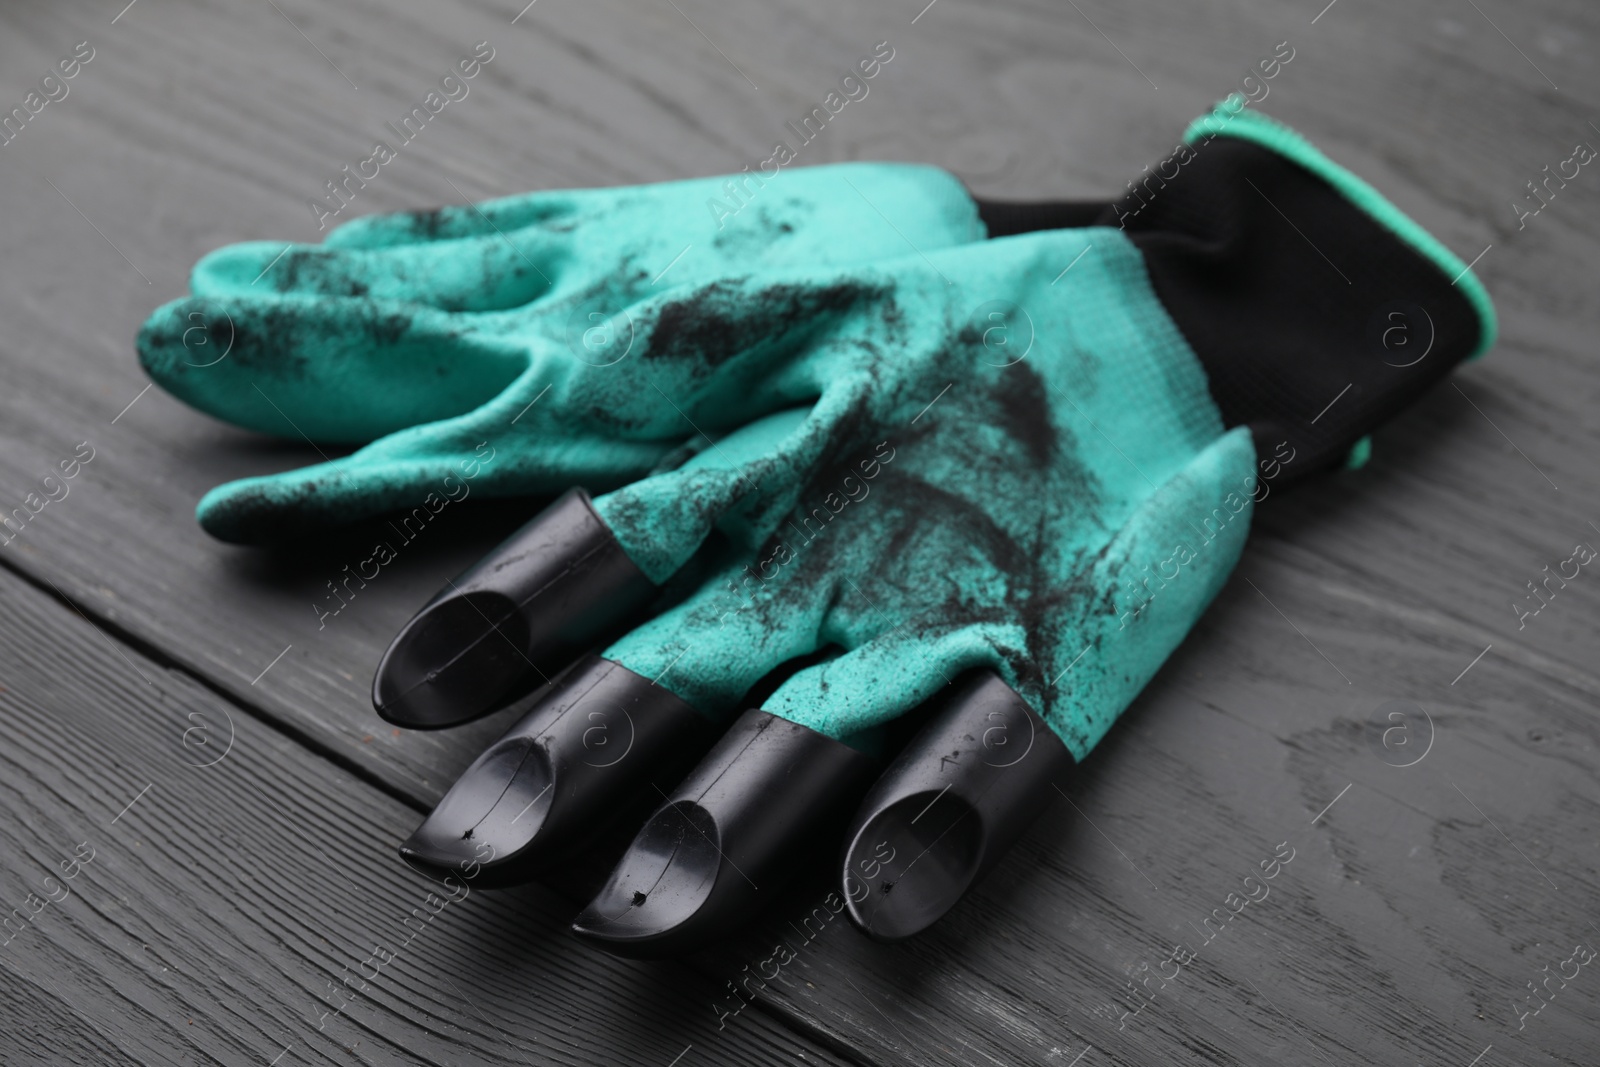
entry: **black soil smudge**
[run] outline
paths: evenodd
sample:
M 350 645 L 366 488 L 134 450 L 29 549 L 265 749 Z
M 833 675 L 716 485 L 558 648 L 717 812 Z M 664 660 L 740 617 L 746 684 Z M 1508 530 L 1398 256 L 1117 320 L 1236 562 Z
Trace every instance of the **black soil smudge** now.
M 1001 370 L 992 399 L 1000 410 L 997 425 L 1006 430 L 1026 451 L 1035 467 L 1046 468 L 1054 462 L 1059 442 L 1044 384 L 1037 373 L 1025 363 L 1018 363 Z
M 402 313 L 393 312 L 379 315 L 370 315 L 365 323 L 368 334 L 377 345 L 392 345 L 398 342 L 412 327 L 412 317 Z
M 647 359 L 672 360 L 697 359 L 712 368 L 760 346 L 767 345 L 832 318 L 879 293 L 879 288 L 850 280 L 822 286 L 791 284 L 772 285 L 753 294 L 743 286 L 744 278 L 717 282 L 661 306 L 644 354 Z
M 419 235 L 428 239 L 437 239 L 443 227 L 445 208 L 439 207 L 434 209 L 412 213 L 410 217 L 410 223 L 413 231 Z

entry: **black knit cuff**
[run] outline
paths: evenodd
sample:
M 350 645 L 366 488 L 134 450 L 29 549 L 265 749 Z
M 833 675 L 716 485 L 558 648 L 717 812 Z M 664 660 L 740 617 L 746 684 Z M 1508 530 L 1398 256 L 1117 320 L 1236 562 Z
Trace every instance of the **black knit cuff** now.
M 1280 487 L 1339 464 L 1372 430 L 1412 403 L 1461 361 L 1479 353 L 1492 341 L 1495 320 L 1486 294 L 1468 268 L 1362 181 L 1330 162 L 1296 134 L 1264 117 L 1222 110 L 1193 126 L 1184 145 L 1130 186 L 1131 192 L 1103 215 L 1099 223 L 1122 227 L 1143 254 L 1155 291 L 1202 362 L 1226 426 L 1249 425 L 1260 455 L 1284 462 Z

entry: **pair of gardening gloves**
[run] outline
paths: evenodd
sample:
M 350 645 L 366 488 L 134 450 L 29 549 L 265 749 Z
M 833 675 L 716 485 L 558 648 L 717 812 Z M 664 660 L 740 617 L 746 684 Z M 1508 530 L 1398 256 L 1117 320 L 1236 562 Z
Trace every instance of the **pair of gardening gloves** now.
M 608 190 L 559 191 L 345 223 L 318 245 L 240 244 L 206 255 L 193 270 L 193 295 L 156 310 L 137 338 L 143 367 L 166 390 L 210 415 L 267 434 L 365 446 L 338 460 L 216 487 L 199 502 L 198 521 L 217 538 L 246 544 L 298 539 L 365 518 L 430 511 L 465 483 L 478 495 L 556 499 L 491 555 L 441 590 L 398 635 L 377 670 L 373 701 L 384 720 L 420 730 L 447 727 L 516 705 L 517 722 L 465 772 L 401 850 L 415 864 L 489 885 L 519 882 L 583 849 L 642 792 L 655 807 L 573 930 L 614 953 L 668 955 L 712 942 L 776 897 L 818 840 L 838 846 L 835 902 L 870 936 L 897 941 L 930 926 L 994 865 L 1190 630 L 1236 565 L 1258 501 L 1364 455 L 1366 436 L 1494 338 L 1490 300 L 1467 266 L 1360 180 L 1236 96 L 1190 125 L 1176 149 L 1110 202 L 978 202 L 948 173 L 926 166 L 856 163 Z

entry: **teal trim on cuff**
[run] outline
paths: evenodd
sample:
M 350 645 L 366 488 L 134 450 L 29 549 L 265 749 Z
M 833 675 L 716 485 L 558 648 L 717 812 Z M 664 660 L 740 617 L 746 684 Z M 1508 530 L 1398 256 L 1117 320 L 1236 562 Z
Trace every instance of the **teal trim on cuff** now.
M 1344 465 L 1346 469 L 1356 470 L 1365 466 L 1371 458 L 1372 452 L 1372 437 L 1368 435 L 1360 438 L 1354 443 L 1348 453 Z

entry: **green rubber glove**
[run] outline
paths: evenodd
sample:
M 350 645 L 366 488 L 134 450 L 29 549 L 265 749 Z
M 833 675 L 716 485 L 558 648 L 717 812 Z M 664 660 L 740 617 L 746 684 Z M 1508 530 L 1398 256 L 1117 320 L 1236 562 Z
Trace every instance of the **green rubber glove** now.
M 1370 190 L 1285 128 L 1258 115 L 1223 111 L 1225 139 L 1246 156 L 1218 176 L 1201 169 L 1222 147 L 1208 143 L 1147 206 L 1219 195 L 1246 206 L 1256 192 L 1314 205 L 1296 224 L 1327 230 L 1356 294 L 1338 293 L 1339 278 L 1311 246 L 1287 242 L 1274 206 L 1258 197 L 1248 219 L 1255 240 L 1270 240 L 1287 256 L 1280 270 L 1245 276 L 1241 298 L 1207 280 L 1202 299 L 1251 301 L 1261 312 L 1320 293 L 1332 304 L 1298 308 L 1288 327 L 1306 331 L 1299 352 L 1244 353 L 1257 324 L 1190 311 L 1189 332 L 1231 331 L 1230 341 L 1203 363 L 1153 285 L 1139 231 L 1107 226 L 1026 234 L 860 266 L 782 270 L 682 287 L 631 305 L 639 350 L 607 369 L 555 377 L 541 426 L 571 426 L 563 414 L 601 412 L 622 438 L 689 440 L 692 459 L 595 499 L 595 508 L 632 561 L 655 583 L 666 582 L 718 530 L 727 562 L 693 596 L 629 634 L 603 654 L 712 715 L 730 715 L 753 684 L 777 665 L 834 643 L 847 654 L 789 678 L 763 708 L 835 738 L 845 738 L 903 714 L 967 668 L 989 666 L 1026 699 L 1081 759 L 1192 626 L 1239 558 L 1254 500 L 1339 458 L 1396 404 L 1487 343 L 1493 319 L 1450 280 L 1466 268 Z M 1333 449 L 1309 422 L 1343 385 L 1339 339 L 1317 315 L 1344 319 L 1346 300 L 1378 309 L 1393 294 L 1428 294 L 1444 346 L 1407 377 L 1366 350 L 1353 358 L 1391 372 L 1396 392 L 1344 397 L 1360 424 L 1333 422 Z M 1272 369 L 1287 366 L 1289 384 L 1328 382 L 1302 409 L 1273 395 Z M 1227 417 L 1210 389 L 1221 382 L 1227 405 L 1256 404 L 1249 418 Z M 1304 425 L 1258 447 L 1250 426 Z
M 407 846 L 408 854 L 443 870 L 470 845 L 510 858 L 589 825 L 625 773 L 592 771 L 585 723 L 628 715 L 632 773 L 649 773 L 637 752 L 698 716 L 722 727 L 755 703 L 647 824 L 575 928 L 619 952 L 689 948 L 754 898 L 807 818 L 862 780 L 849 753 L 875 746 L 890 724 L 943 692 L 964 692 L 956 726 L 890 771 L 860 815 L 844 883 L 856 921 L 879 936 L 900 937 L 940 915 L 1011 839 L 1050 784 L 982 751 L 995 699 L 1008 691 L 1043 725 L 1017 761 L 1056 742 L 1082 761 L 1194 625 L 1238 561 L 1257 500 L 1340 465 L 1361 440 L 1494 338 L 1493 309 L 1466 266 L 1368 187 L 1286 128 L 1231 102 L 1189 128 L 1180 146 L 1094 226 L 1024 233 L 868 264 L 777 269 L 683 286 L 630 305 L 636 348 L 614 366 L 556 378 L 543 410 L 556 449 L 603 411 L 614 439 L 685 441 L 656 471 L 593 500 L 594 526 L 568 497 L 436 599 L 399 636 L 379 670 L 374 700 L 389 721 L 433 727 L 491 707 L 452 706 L 458 696 L 492 697 L 483 679 L 541 651 L 528 635 L 609 609 L 633 628 L 533 697 L 527 716 L 471 767 Z M 679 600 L 641 624 L 631 613 L 618 558 L 652 585 L 675 584 Z M 859 899 L 848 882 L 895 853 L 899 873 Z M 1000 695 L 960 688 L 973 675 L 997 677 Z M 984 211 L 1026 230 L 1028 210 Z
M 473 491 L 495 496 L 556 492 L 577 481 L 600 489 L 642 476 L 692 430 L 650 386 L 634 378 L 664 410 L 637 424 L 614 412 L 608 390 L 624 386 L 609 365 L 627 359 L 642 327 L 629 309 L 655 295 L 771 267 L 825 268 L 946 247 L 984 237 L 975 203 L 953 176 L 932 167 L 891 164 L 846 164 L 786 171 L 759 188 L 748 174 L 628 188 L 537 193 L 477 205 L 358 219 L 334 229 L 320 247 L 251 242 L 217 250 L 195 265 L 191 296 L 157 309 L 137 337 L 141 362 L 155 382 L 198 409 L 248 429 L 321 443 L 375 444 L 334 462 L 221 486 L 201 500 L 197 516 L 207 531 L 228 541 L 265 542 Z M 698 337 L 694 320 L 678 322 L 682 346 L 738 342 Z M 816 312 L 798 290 L 788 310 L 800 318 Z M 742 205 L 734 215 L 707 210 L 711 200 Z

